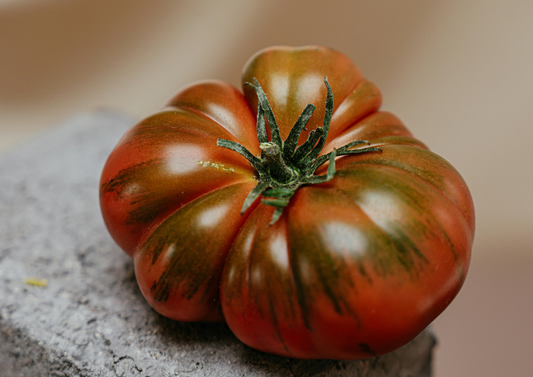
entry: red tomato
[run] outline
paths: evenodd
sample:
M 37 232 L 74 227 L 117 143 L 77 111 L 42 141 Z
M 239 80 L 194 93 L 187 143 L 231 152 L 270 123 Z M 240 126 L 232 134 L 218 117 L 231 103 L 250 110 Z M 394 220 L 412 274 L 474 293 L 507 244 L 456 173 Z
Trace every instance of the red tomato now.
M 414 138 L 397 117 L 379 110 L 382 95 L 344 54 L 323 47 L 274 47 L 258 52 L 246 65 L 243 76 L 244 93 L 221 81 L 198 82 L 181 90 L 162 111 L 145 119 L 128 131 L 109 157 L 101 178 L 101 206 L 105 223 L 116 242 L 134 259 L 137 282 L 150 305 L 162 315 L 181 321 L 225 321 L 238 338 L 250 346 L 263 351 L 296 358 L 359 359 L 385 354 L 409 342 L 445 309 L 458 292 L 467 274 L 474 231 L 474 206 L 465 182 L 453 167 Z

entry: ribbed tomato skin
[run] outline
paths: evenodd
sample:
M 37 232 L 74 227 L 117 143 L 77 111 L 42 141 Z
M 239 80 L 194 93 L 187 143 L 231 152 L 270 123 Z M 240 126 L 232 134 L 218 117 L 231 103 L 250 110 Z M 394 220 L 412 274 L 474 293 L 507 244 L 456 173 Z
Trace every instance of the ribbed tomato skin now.
M 398 118 L 380 110 L 381 94 L 345 55 L 327 48 L 314 46 L 301 48 L 275 47 L 258 52 L 244 67 L 243 83 L 257 79 L 267 95 L 284 140 L 308 102 L 317 107 L 299 141 L 305 141 L 310 131 L 323 122 L 326 101 L 325 76 L 333 89 L 334 105 L 328 139 L 321 155 L 355 140 L 367 140 L 382 151 L 337 157 L 335 176 L 329 182 L 300 187 L 277 222 L 269 226 L 274 209 L 258 200 L 241 215 L 243 201 L 257 182 L 254 169 L 239 153 L 217 146 L 217 138 L 239 142 L 255 155 L 261 154 L 256 134 L 257 95 L 252 87 L 245 85 L 243 93 L 223 82 L 203 81 L 181 90 L 161 112 L 141 121 L 124 136 L 110 156 L 102 174 L 100 194 L 103 217 L 112 237 L 134 259 L 137 281 L 150 306 L 165 316 L 182 321 L 225 321 L 238 338 L 255 349 L 290 357 L 309 359 L 360 359 L 385 354 L 409 342 L 446 308 L 460 290 L 468 270 L 474 231 L 474 211 L 471 195 L 463 179 L 451 165 L 414 138 Z M 328 164 L 315 173 L 324 175 Z

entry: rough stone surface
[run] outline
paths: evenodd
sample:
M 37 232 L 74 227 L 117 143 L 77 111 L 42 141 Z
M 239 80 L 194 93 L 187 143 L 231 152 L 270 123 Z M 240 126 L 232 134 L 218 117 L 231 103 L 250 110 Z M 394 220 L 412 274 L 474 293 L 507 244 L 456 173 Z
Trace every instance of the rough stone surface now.
M 101 111 L 77 116 L 51 132 L 0 156 L 0 376 L 316 376 L 429 376 L 434 338 L 427 329 L 411 343 L 389 355 L 364 361 L 296 360 L 265 354 L 249 348 L 238 341 L 224 324 L 182 323 L 169 320 L 159 315 L 148 306 L 137 287 L 132 262 L 116 245 L 107 233 L 99 212 L 98 195 L 99 176 L 106 158 L 121 136 L 133 124 L 130 119 L 112 112 Z M 47 279 L 46 287 L 28 284 L 28 278 Z

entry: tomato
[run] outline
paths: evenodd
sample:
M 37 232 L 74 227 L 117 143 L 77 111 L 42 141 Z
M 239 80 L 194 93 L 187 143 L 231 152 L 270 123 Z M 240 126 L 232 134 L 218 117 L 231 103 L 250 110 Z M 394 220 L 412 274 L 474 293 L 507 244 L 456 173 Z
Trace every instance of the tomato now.
M 384 354 L 409 342 L 446 308 L 461 288 L 468 269 L 474 230 L 474 208 L 469 190 L 457 170 L 415 138 L 395 115 L 380 110 L 381 93 L 345 55 L 325 47 L 274 47 L 258 52 L 244 67 L 242 92 L 221 81 L 203 81 L 188 86 L 173 97 L 163 110 L 141 121 L 125 134 L 111 154 L 103 170 L 100 192 L 102 215 L 113 238 L 133 258 L 138 285 L 150 305 L 162 315 L 180 321 L 224 321 L 241 341 L 258 350 L 294 358 L 362 359 Z

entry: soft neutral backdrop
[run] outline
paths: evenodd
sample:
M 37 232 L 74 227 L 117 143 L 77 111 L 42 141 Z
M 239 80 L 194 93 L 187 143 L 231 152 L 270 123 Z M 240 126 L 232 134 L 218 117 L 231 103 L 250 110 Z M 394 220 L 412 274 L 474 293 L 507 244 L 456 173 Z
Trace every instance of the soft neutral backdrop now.
M 435 324 L 440 341 L 436 359 L 436 376 L 526 376 L 533 370 L 533 327 L 531 321 L 533 313 L 533 194 L 533 148 L 533 2 L 529 0 L 371 0 L 246 0 L 172 0 L 0 0 L 0 152 L 24 142 L 76 113 L 102 107 L 118 109 L 138 119 L 158 110 L 175 91 L 193 81 L 212 77 L 238 85 L 242 66 L 251 54 L 269 45 L 327 45 L 346 53 L 383 92 L 383 108 L 395 112 L 417 136 L 460 171 L 472 191 L 476 208 L 477 230 L 471 271 L 462 293 Z

